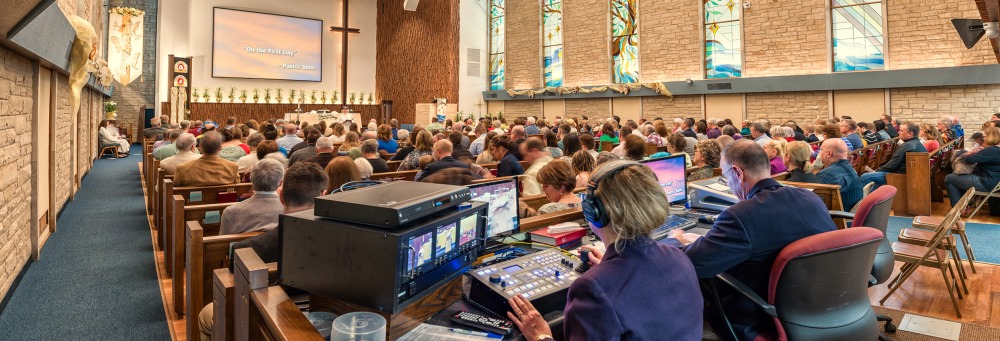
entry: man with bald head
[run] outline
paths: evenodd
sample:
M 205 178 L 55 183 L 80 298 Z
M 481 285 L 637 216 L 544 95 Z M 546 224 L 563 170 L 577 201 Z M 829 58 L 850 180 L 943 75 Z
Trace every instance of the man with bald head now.
M 521 143 L 525 141 L 526 137 L 525 127 L 520 125 L 516 125 L 512 127 L 510 132 L 513 143 L 514 150 L 511 151 L 514 155 L 519 161 L 523 161 L 523 157 L 520 151 L 519 147 Z
M 850 152 L 846 144 L 843 139 L 835 138 L 825 140 L 822 144 L 817 157 L 826 165 L 824 169 L 819 172 L 817 176 L 821 183 L 839 185 L 843 204 L 843 209 L 847 211 L 852 209 L 856 203 L 862 199 L 864 183 L 863 183 L 848 159 Z
M 284 125 L 284 129 L 285 135 L 282 137 L 277 139 L 276 142 L 278 146 L 286 150 L 291 151 L 295 146 L 305 141 L 297 136 L 298 126 L 293 123 L 287 123 Z
M 662 242 L 682 248 L 690 259 L 699 278 L 708 279 L 724 272 L 738 279 L 759 295 L 767 295 L 772 263 L 784 247 L 803 238 L 836 229 L 822 200 L 816 195 L 804 189 L 782 185 L 770 177 L 769 158 L 763 149 L 753 141 L 740 139 L 722 151 L 720 168 L 728 186 L 739 201 L 719 214 L 712 228 L 703 236 L 686 234 L 680 229 L 675 230 Z M 744 297 L 731 291 L 720 291 L 721 304 L 740 340 L 752 340 L 758 335 L 775 333 L 773 319 Z M 717 309 L 705 308 L 705 319 L 716 330 L 722 330 L 721 317 L 713 314 Z M 782 218 L 775 220 L 775 214 L 779 212 Z
M 453 145 L 451 141 L 447 139 L 442 139 L 435 143 L 432 151 L 432 155 L 435 161 L 425 166 L 423 170 L 415 179 L 415 181 L 419 181 L 439 171 L 450 168 L 459 168 L 471 173 L 469 170 L 470 165 L 456 159 L 452 156 L 453 150 Z

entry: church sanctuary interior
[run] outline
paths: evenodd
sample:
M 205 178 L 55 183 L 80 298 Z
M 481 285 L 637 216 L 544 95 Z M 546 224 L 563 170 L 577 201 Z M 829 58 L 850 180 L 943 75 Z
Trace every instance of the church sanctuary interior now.
M 0 340 L 258 340 L 333 341 L 778 340 L 1000 340 L 1000 0 L 0 0 Z

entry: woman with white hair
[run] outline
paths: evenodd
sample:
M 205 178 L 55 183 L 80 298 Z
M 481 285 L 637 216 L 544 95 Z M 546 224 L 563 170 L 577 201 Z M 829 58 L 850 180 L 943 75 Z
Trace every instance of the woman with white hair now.
M 358 169 L 361 180 L 368 180 L 371 175 L 372 175 L 374 171 L 372 166 L 370 162 L 366 159 L 362 157 L 360 157 L 353 160 Z

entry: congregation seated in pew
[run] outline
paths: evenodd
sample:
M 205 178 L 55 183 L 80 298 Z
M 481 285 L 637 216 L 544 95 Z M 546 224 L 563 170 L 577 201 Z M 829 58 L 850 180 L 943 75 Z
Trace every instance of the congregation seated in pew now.
M 190 186 L 206 186 L 230 184 L 239 182 L 238 166 L 234 162 L 223 159 L 219 156 L 224 136 L 218 132 L 210 131 L 203 134 L 200 145 L 204 154 L 198 158 L 180 165 L 177 168 L 174 180 L 175 186 L 181 187 Z
M 886 184 L 886 174 L 906 174 L 906 153 L 911 152 L 928 152 L 918 138 L 919 130 L 919 126 L 911 122 L 906 122 L 900 125 L 899 136 L 902 143 L 897 147 L 889 161 L 884 165 L 872 172 L 865 173 L 860 176 L 861 180 L 865 183 L 874 183 L 876 189 L 880 186 Z
M 284 174 L 284 166 L 278 161 L 271 159 L 265 159 L 256 163 L 250 174 L 250 181 L 253 187 L 253 193 L 251 197 L 226 208 L 223 212 L 220 222 L 220 234 L 235 234 L 247 232 L 265 232 L 274 229 L 278 223 L 278 216 L 284 211 L 279 197 L 278 188 Z
M 806 142 L 800 141 L 793 141 L 786 145 L 783 157 L 786 168 L 789 173 L 787 181 L 806 183 L 820 183 L 820 182 L 813 170 L 810 160 L 812 152 L 811 148 Z
M 371 166 L 373 174 L 389 172 L 388 162 L 379 156 L 379 143 L 374 140 L 366 140 L 361 147 L 362 156 Z
M 197 141 L 194 135 L 187 133 L 183 133 L 177 138 L 173 144 L 161 147 L 160 150 L 167 149 L 173 149 L 177 153 L 161 160 L 159 164 L 164 170 L 167 175 L 172 175 L 176 174 L 178 167 L 186 163 L 200 158 L 201 157 L 196 148 Z

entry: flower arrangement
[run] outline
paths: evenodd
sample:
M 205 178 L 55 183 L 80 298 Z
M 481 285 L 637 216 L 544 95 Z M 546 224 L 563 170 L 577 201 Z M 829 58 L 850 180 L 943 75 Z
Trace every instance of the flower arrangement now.
M 327 96 L 327 92 L 328 91 L 324 90 L 322 91 L 321 92 L 321 99 L 320 103 L 322 104 L 326 104 Z
M 253 97 L 254 103 L 257 103 L 259 100 L 259 89 L 255 88 L 253 91 Z
M 373 93 L 369 93 L 368 99 L 367 100 L 369 105 L 373 103 Z
M 459 122 L 463 121 L 464 112 L 462 111 L 458 111 L 454 119 L 454 122 Z
M 116 112 L 117 108 L 117 103 L 114 101 L 108 101 L 104 102 L 106 117 L 108 119 L 113 119 L 117 116 Z
M 365 92 L 361 91 L 363 92 L 360 92 L 360 95 L 358 99 L 358 103 L 356 104 L 362 104 L 364 102 L 365 98 Z
M 317 100 L 317 98 L 316 96 L 317 90 L 312 90 L 311 93 L 310 99 L 312 104 L 315 104 Z
M 240 99 L 242 103 L 246 103 L 247 98 L 247 90 L 245 89 L 241 89 L 241 94 Z
M 196 87 L 192 87 L 191 96 L 194 102 L 198 102 L 200 98 L 199 88 Z
M 296 96 L 296 90 L 294 89 L 290 89 L 289 92 L 288 102 L 289 104 L 293 103 Z
M 264 99 L 265 103 L 270 103 L 271 95 L 271 88 L 266 88 L 265 91 Z
M 235 102 L 235 94 L 236 88 L 231 86 L 228 97 L 230 102 Z
M 336 104 L 339 98 L 337 89 L 336 91 L 335 89 L 332 93 L 331 103 L 334 104 Z
M 221 104 L 223 97 L 222 87 L 217 87 L 215 93 L 216 102 Z
M 276 102 L 280 104 L 282 101 L 282 90 L 280 87 L 276 89 Z
M 355 104 L 356 102 L 356 94 L 355 92 L 351 92 L 350 95 L 349 102 L 347 103 L 351 104 Z

